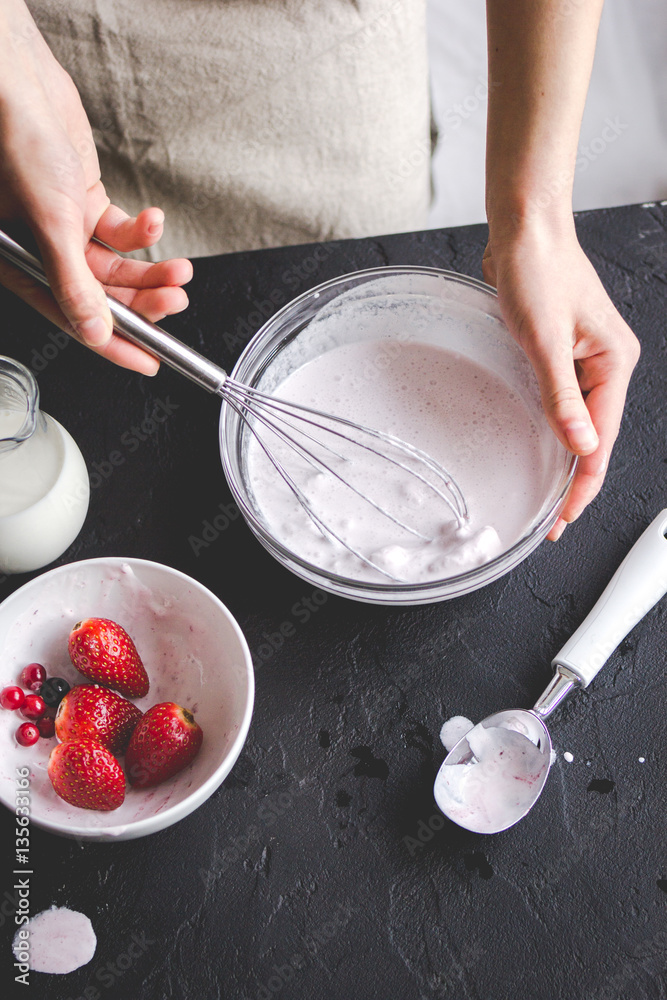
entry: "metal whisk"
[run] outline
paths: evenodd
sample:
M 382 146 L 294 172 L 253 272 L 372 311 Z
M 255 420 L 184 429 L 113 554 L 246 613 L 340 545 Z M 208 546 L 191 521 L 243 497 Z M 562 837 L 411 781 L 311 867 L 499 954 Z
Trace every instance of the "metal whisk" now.
M 425 452 L 395 436 L 301 404 L 296 404 L 231 379 L 224 370 L 108 294 L 107 299 L 117 332 L 205 389 L 220 396 L 242 419 L 283 481 L 293 493 L 304 511 L 325 537 L 333 539 L 360 560 L 390 579 L 399 582 L 397 578 L 358 551 L 321 519 L 289 470 L 270 445 L 271 438 L 284 442 L 291 451 L 316 470 L 330 475 L 399 527 L 426 541 L 430 539 L 355 486 L 341 470 L 332 466 L 332 461 L 351 462 L 335 448 L 340 441 L 359 449 L 359 461 L 370 454 L 400 469 L 442 499 L 460 528 L 467 521 L 468 513 L 465 500 L 454 478 Z M 49 283 L 40 261 L 0 230 L 0 256 L 47 287 Z

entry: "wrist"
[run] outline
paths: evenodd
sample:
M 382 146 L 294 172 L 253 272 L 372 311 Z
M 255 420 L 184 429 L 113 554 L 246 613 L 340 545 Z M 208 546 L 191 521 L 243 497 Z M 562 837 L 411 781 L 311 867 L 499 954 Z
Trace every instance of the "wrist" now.
M 572 205 L 572 192 L 574 177 L 574 156 L 545 157 L 542 152 L 538 157 L 527 150 L 521 158 L 514 153 L 508 157 L 503 149 L 497 149 L 494 156 L 487 154 L 486 191 L 486 209 L 490 233 L 509 237 L 524 230 L 543 230 L 554 234 L 570 232 L 573 226 Z
M 506 247 L 518 244 L 530 244 L 559 243 L 576 240 L 576 234 L 570 200 L 550 195 L 545 188 L 540 194 L 523 193 L 520 197 L 507 198 L 497 201 L 487 200 L 487 216 L 489 228 L 489 242 L 496 253 Z
M 0 7 L 0 64 L 3 68 L 0 78 L 0 99 L 5 101 L 15 95 L 16 91 L 20 89 L 26 74 L 39 80 L 40 73 L 34 63 L 43 57 L 42 47 L 46 47 L 40 32 L 23 0 L 2 0 Z

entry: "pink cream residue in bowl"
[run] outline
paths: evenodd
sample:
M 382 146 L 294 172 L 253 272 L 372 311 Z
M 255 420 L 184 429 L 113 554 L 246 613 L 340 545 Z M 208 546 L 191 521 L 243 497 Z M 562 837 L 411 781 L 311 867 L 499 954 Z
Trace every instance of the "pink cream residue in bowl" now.
M 31 661 L 43 663 L 49 676 L 63 676 L 70 684 L 87 683 L 73 666 L 68 655 L 68 634 L 75 623 L 85 617 L 105 617 L 119 622 L 134 639 L 151 681 L 148 696 L 134 701 L 142 711 L 159 702 L 173 701 L 192 711 L 205 734 L 201 750 L 194 762 L 178 775 L 148 791 L 127 787 L 124 805 L 110 813 L 73 807 L 55 794 L 46 770 L 55 739 L 41 739 L 29 749 L 18 746 L 13 736 L 18 724 L 16 713 L 0 710 L 0 800 L 13 810 L 18 780 L 27 768 L 32 822 L 56 833 L 88 839 L 127 839 L 160 829 L 188 814 L 217 788 L 235 762 L 249 727 L 254 691 L 250 655 L 238 625 L 213 594 L 192 579 L 166 566 L 141 560 L 112 558 L 85 561 L 58 568 L 32 581 L 0 604 L 0 687 L 16 682 L 22 668 Z

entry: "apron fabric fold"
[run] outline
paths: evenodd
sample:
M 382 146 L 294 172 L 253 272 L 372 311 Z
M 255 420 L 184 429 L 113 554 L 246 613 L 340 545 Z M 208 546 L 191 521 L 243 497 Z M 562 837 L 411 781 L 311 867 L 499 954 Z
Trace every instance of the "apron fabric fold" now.
M 110 199 L 132 215 L 154 203 L 165 210 L 165 237 L 144 256 L 155 260 L 173 256 L 200 256 L 265 247 L 414 230 L 425 227 L 430 194 L 430 116 L 424 0 L 330 0 L 308 3 L 298 0 L 78 0 L 29 0 L 30 9 L 56 58 L 73 77 L 92 126 L 104 182 Z

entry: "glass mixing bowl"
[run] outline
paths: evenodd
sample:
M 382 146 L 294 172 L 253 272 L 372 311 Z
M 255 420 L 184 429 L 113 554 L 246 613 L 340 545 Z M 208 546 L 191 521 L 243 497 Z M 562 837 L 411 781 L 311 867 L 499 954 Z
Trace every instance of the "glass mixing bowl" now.
M 538 430 L 543 469 L 542 502 L 536 515 L 525 526 L 520 538 L 500 555 L 481 566 L 444 579 L 418 583 L 368 582 L 337 575 L 305 560 L 276 538 L 254 498 L 247 472 L 248 427 L 233 408 L 223 402 L 220 423 L 220 447 L 228 481 L 243 516 L 256 537 L 279 562 L 301 578 L 326 591 L 359 601 L 392 605 L 412 605 L 438 602 L 478 589 L 506 574 L 539 545 L 554 523 L 563 505 L 577 461 L 558 441 L 544 416 L 536 377 L 526 355 L 513 340 L 502 319 L 495 289 L 475 279 L 435 268 L 396 266 L 363 270 L 325 282 L 288 303 L 261 328 L 243 352 L 231 374 L 234 379 L 265 391 L 273 391 L 292 371 L 337 345 L 387 336 L 387 324 L 377 320 L 385 316 L 394 327 L 400 326 L 401 336 L 453 350 L 500 375 L 521 398 Z M 351 320 L 335 343 L 317 336 L 318 324 L 313 321 L 342 310 Z

